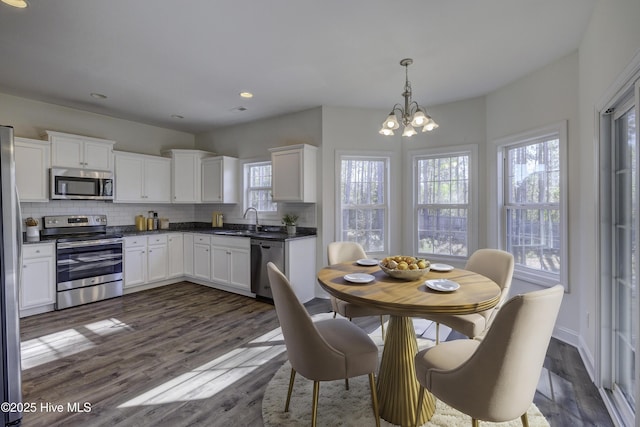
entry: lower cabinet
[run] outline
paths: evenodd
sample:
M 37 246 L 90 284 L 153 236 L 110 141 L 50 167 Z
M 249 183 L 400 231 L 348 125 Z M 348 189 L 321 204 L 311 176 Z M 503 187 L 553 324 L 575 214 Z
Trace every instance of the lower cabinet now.
M 167 235 L 168 263 L 168 278 L 172 278 L 181 276 L 185 274 L 184 255 L 184 238 L 182 233 L 172 233 Z
M 194 238 L 193 251 L 193 277 L 208 281 L 210 280 L 211 272 L 211 250 L 210 235 L 195 234 Z
M 168 250 L 168 239 L 167 234 L 157 234 L 150 236 L 133 236 L 125 237 L 124 274 L 124 287 L 127 288 L 163 280 L 168 278 L 168 267 L 169 263 Z
M 250 282 L 250 238 L 244 237 L 231 237 L 211 236 L 211 243 L 212 264 L 211 281 L 234 288 L 247 293 L 251 291 Z
M 51 243 L 31 244 L 23 246 L 22 275 L 20 285 L 20 295 L 19 299 L 20 317 L 23 317 L 44 312 L 54 310 L 56 299 L 56 286 L 55 271 L 56 267 L 55 248 L 55 243 Z

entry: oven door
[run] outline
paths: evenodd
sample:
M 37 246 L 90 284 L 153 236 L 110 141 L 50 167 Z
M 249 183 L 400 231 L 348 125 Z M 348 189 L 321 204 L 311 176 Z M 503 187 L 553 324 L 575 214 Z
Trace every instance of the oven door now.
M 62 242 L 57 244 L 57 290 L 60 291 L 115 281 L 122 280 L 123 268 L 123 246 L 122 239 L 103 239 L 72 242 Z

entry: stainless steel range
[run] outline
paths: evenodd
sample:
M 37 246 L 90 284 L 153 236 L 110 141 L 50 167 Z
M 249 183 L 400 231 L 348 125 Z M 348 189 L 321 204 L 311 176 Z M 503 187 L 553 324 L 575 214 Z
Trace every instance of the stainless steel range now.
M 42 235 L 56 239 L 57 253 L 56 271 L 57 281 L 57 298 L 56 309 L 58 310 L 123 295 L 123 236 L 107 233 L 107 215 L 72 215 L 70 216 L 44 216 Z

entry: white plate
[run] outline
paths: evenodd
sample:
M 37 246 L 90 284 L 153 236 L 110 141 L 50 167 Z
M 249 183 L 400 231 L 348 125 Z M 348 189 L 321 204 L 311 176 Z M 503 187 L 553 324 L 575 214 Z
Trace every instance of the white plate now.
M 355 283 L 368 283 L 376 279 L 375 278 L 375 277 L 371 275 L 362 273 L 351 273 L 353 274 L 348 274 L 344 276 L 344 279 L 350 282 Z
M 433 280 L 428 280 L 425 282 L 426 286 L 434 290 L 444 292 L 451 292 L 457 290 L 460 286 L 458 283 L 447 279 L 435 279 Z
M 374 266 L 378 265 L 379 261 L 374 259 L 360 259 L 355 262 L 359 265 L 366 266 Z
M 446 264 L 437 263 L 435 264 L 431 264 L 430 267 L 431 270 L 443 272 L 451 271 L 455 268 L 453 266 Z

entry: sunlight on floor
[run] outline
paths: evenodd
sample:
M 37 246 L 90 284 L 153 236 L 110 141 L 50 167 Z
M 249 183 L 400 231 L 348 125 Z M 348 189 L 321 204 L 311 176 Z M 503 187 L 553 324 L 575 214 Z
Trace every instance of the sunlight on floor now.
M 181 375 L 118 406 L 120 408 L 144 405 L 155 405 L 176 402 L 210 398 L 235 382 L 241 379 L 285 351 L 285 347 L 280 328 L 277 328 L 250 342 L 248 346 L 239 348 L 229 352 L 222 356 Z M 261 343 L 273 343 L 268 345 L 254 345 Z
M 96 345 L 91 339 L 91 335 L 105 336 L 125 330 L 132 330 L 132 328 L 124 323 L 115 318 L 111 318 L 84 325 L 78 328 L 65 330 L 22 342 L 21 345 L 21 351 L 22 369 L 24 370 L 66 357 L 92 348 Z

